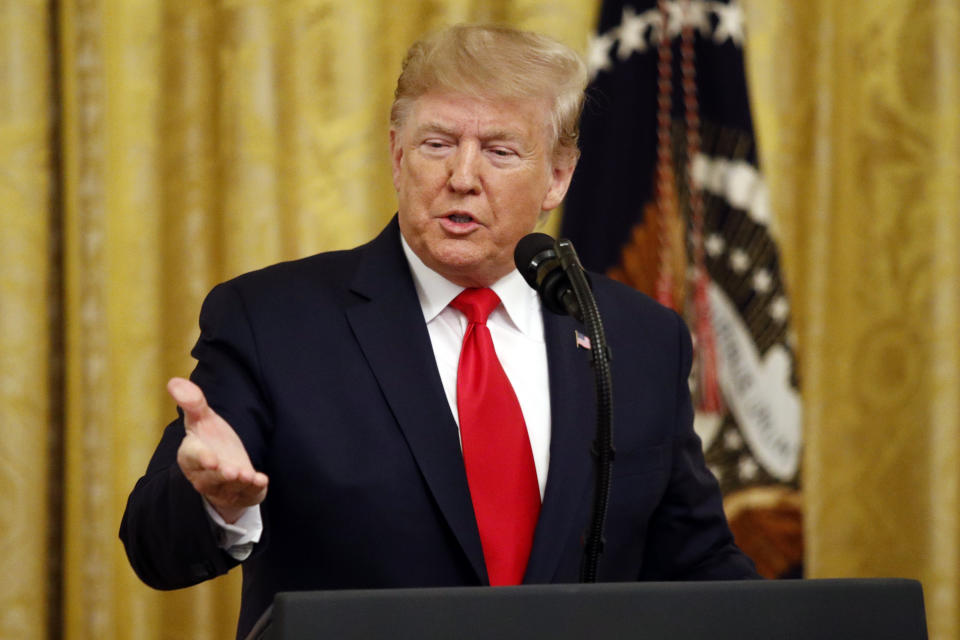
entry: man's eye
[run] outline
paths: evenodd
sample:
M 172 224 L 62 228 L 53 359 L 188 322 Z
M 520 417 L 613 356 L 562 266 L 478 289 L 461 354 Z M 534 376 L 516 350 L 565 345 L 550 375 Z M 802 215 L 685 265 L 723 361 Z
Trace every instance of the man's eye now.
M 495 156 L 502 158 L 506 158 L 515 155 L 513 151 L 509 149 L 497 147 L 490 150 Z

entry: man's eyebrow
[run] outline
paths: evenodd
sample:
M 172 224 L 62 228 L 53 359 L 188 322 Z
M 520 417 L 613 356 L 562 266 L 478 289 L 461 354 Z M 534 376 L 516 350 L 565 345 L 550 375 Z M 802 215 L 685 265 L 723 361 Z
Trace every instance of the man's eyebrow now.
M 416 131 L 418 134 L 435 133 L 454 136 L 459 133 L 453 127 L 437 122 L 432 121 L 424 123 L 417 127 Z
M 428 121 L 417 127 L 416 132 L 418 135 L 431 134 L 436 134 L 447 135 L 456 137 L 460 134 L 459 130 L 454 127 L 435 121 Z M 522 140 L 523 136 L 520 132 L 509 129 L 494 129 L 482 132 L 483 140 L 492 140 L 517 141 Z
M 501 140 L 511 142 L 516 142 L 520 141 L 524 138 L 521 133 L 515 130 L 507 129 L 496 129 L 484 132 L 483 138 L 486 140 Z

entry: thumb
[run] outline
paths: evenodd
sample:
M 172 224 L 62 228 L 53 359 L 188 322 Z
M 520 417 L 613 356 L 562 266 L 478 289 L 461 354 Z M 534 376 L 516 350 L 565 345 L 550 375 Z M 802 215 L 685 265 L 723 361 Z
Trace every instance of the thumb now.
M 167 391 L 184 412 L 186 421 L 189 425 L 204 418 L 212 411 L 209 407 L 202 391 L 196 384 L 184 378 L 174 377 L 167 383 Z

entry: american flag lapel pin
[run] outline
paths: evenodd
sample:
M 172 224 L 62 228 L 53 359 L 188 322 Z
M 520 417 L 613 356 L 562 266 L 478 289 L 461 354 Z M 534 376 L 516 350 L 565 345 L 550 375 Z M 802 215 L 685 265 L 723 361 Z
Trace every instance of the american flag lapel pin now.
M 577 348 L 588 350 L 592 349 L 589 337 L 585 335 L 578 330 L 575 330 L 575 339 Z

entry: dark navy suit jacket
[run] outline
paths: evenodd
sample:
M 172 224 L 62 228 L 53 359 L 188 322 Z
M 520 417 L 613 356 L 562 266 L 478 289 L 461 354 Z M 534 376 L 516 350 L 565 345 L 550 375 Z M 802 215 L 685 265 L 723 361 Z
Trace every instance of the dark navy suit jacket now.
M 255 466 L 270 476 L 269 492 L 262 506 L 265 534 L 243 566 L 243 590 L 238 635 L 244 634 L 280 590 L 482 585 L 487 579 L 460 449 L 457 428 L 444 393 L 395 218 L 375 240 L 354 250 L 322 254 L 252 272 L 215 287 L 203 304 L 193 380 L 203 389 L 211 406 L 237 430 Z M 690 337 L 680 317 L 630 288 L 594 274 L 593 285 L 612 352 L 615 461 L 604 552 L 599 567 L 600 581 L 726 579 L 755 576 L 752 563 L 735 547 L 724 517 L 717 484 L 706 468 L 694 429 L 687 380 L 691 357 Z M 544 321 L 550 376 L 552 431 L 548 480 L 524 583 L 577 582 L 583 534 L 590 517 L 593 477 L 590 452 L 596 417 L 590 354 L 575 345 L 576 321 L 545 312 Z M 146 472 L 130 495 L 120 532 L 133 568 L 146 583 L 160 589 L 180 588 L 222 574 L 238 563 L 220 549 L 199 497 L 176 465 L 176 451 L 184 433 L 182 417 L 168 426 Z

